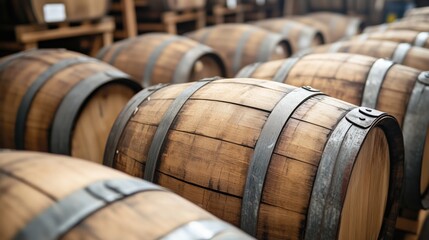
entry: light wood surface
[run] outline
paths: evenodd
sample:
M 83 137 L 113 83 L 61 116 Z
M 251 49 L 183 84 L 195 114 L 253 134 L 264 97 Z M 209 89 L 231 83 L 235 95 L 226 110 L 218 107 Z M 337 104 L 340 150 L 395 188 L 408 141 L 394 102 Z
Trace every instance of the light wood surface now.
M 47 209 L 71 194 L 99 181 L 125 179 L 132 179 L 131 177 L 117 171 L 78 159 L 46 154 L 27 152 L 9 152 L 0 154 L 0 186 L 3 191 L 0 197 L 0 239 L 11 239 L 34 218 L 41 214 Z M 220 222 L 217 218 L 178 196 L 166 190 L 140 192 L 119 199 L 85 217 L 74 226 L 67 230 L 60 239 L 158 239 L 192 221 L 209 220 Z M 251 239 L 245 235 L 241 234 L 241 238 Z
M 101 164 L 108 136 L 113 125 L 122 108 L 126 105 L 129 100 L 136 92 L 125 85 L 116 83 L 117 84 L 110 84 L 97 91 L 87 102 L 76 123 L 73 134 L 71 155 L 78 158 L 87 159 Z
M 379 230 L 382 226 L 384 214 L 384 210 L 386 207 L 388 190 L 389 186 L 390 168 L 389 158 L 388 146 L 387 140 L 383 131 L 379 128 L 374 128 L 368 135 L 367 139 L 362 147 L 354 166 L 348 187 L 347 194 L 343 208 L 341 220 L 341 228 L 339 234 L 339 239 L 377 239 L 379 236 Z

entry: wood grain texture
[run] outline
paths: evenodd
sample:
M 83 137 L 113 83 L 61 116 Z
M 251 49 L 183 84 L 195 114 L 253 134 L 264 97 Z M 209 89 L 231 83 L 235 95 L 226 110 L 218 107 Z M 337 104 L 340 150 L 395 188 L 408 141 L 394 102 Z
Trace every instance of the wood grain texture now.
M 310 85 L 315 88 L 319 89 L 332 96 L 357 105 L 361 104 L 363 92 L 367 77 L 369 71 L 376 60 L 376 58 L 358 55 L 342 53 L 330 53 L 328 54 L 311 54 L 303 57 L 294 65 L 286 79 L 284 79 L 284 83 L 296 86 Z M 388 72 L 383 83 L 377 103 L 377 109 L 388 112 L 396 117 L 401 124 L 403 120 L 411 93 L 420 71 L 409 67 L 398 65 L 394 65 Z M 285 60 L 279 60 L 262 64 L 256 69 L 250 77 L 271 80 L 279 69 L 281 65 Z
M 94 183 L 107 180 L 128 179 L 132 178 L 120 172 L 78 159 L 46 154 L 30 152 L 7 152 L 0 154 L 0 188 L 2 192 L 0 199 L 1 206 L 0 227 L 0 238 L 5 239 L 11 239 L 34 218 L 41 214 L 48 208 L 70 195 Z M 158 239 L 187 223 L 200 220 L 211 220 L 221 222 L 217 218 L 178 196 L 166 190 L 140 192 L 119 199 L 79 221 L 77 225 L 67 230 L 61 239 L 116 239 L 120 238 L 133 239 Z M 251 238 L 233 229 L 245 240 Z
M 394 59 L 395 53 L 400 45 L 400 43 L 388 41 L 372 40 L 368 40 L 363 42 L 355 41 L 347 41 L 339 43 L 330 44 L 312 48 L 310 51 L 313 53 L 321 53 L 338 52 L 358 54 L 379 58 Z M 425 71 L 429 69 L 429 49 L 422 48 L 418 47 L 412 47 L 407 51 L 405 53 L 405 57 L 402 62 L 397 62 L 403 65 L 415 68 L 420 70 Z
M 157 48 L 162 46 L 162 44 L 177 36 L 168 34 L 158 33 L 145 34 L 131 40 L 126 40 L 120 41 L 102 50 L 99 55 L 100 59 L 111 64 L 121 70 L 134 77 L 136 81 L 142 84 L 145 80 L 145 77 L 149 77 L 151 81 L 147 85 L 155 85 L 159 83 L 186 82 L 199 80 L 206 77 L 221 76 L 225 76 L 225 67 L 219 55 L 212 49 L 202 45 L 188 38 L 181 37 L 162 48 L 160 54 L 154 58 L 153 55 Z M 150 70 L 152 74 L 146 75 Z
M 187 36 L 201 43 L 209 46 L 216 50 L 221 56 L 227 68 L 227 76 L 230 77 L 234 76 L 240 68 L 249 64 L 256 62 L 280 59 L 287 57 L 291 55 L 291 49 L 288 41 L 282 36 L 254 26 L 242 24 L 222 24 L 192 32 L 187 34 Z
M 369 135 L 365 143 L 362 148 L 354 167 L 354 171 L 350 180 L 348 192 L 344 205 L 341 221 L 341 229 L 339 235 L 339 239 L 376 239 L 378 236 L 378 231 L 381 227 L 383 222 L 383 209 L 385 209 L 387 202 L 387 196 L 389 184 L 389 171 L 390 167 L 389 158 L 389 152 L 383 151 L 379 151 L 388 147 L 387 139 L 381 129 L 374 129 Z M 367 188 L 373 188 L 373 191 L 362 191 Z
M 195 92 L 187 101 L 177 116 L 168 132 L 161 153 L 154 181 L 202 207 L 220 218 L 236 225 L 240 224 L 240 208 L 250 161 L 261 132 L 268 117 L 278 101 L 296 88 L 286 85 L 253 79 L 222 79 L 210 83 Z M 277 141 L 270 163 L 264 185 L 258 218 L 257 239 L 303 239 L 310 198 L 318 165 L 330 135 L 344 115 L 355 106 L 326 96 L 316 96 L 303 102 L 295 111 L 284 127 Z M 142 102 L 123 130 L 118 144 L 114 151 L 113 167 L 136 177 L 144 177 L 146 161 L 154 136 L 163 117 L 174 100 L 193 83 L 167 86 L 153 93 L 149 99 Z M 385 156 L 388 162 L 388 145 L 380 143 L 380 148 L 364 148 L 362 158 Z M 385 193 L 388 189 L 383 181 L 384 189 L 369 189 L 365 186 L 358 187 L 359 191 L 372 196 L 377 191 Z M 372 207 L 376 210 L 377 219 L 381 219 L 385 211 L 383 204 Z M 387 176 L 383 173 L 371 171 L 365 174 L 375 174 L 384 180 Z M 385 135 L 375 132 L 376 140 L 368 140 L 370 145 Z M 357 171 L 358 178 L 363 177 L 364 171 Z M 364 212 L 355 217 L 361 219 L 366 217 Z M 380 230 L 375 224 L 372 232 L 376 232 Z M 363 228 L 370 228 L 367 222 Z
M 44 6 L 54 1 L 46 0 L 16 1 L 11 2 L 6 0 L 2 0 L 0 5 L 4 4 L 1 10 L 1 14 L 9 14 L 10 18 L 2 23 L 22 23 L 20 24 L 31 23 L 40 24 L 47 23 L 44 14 Z M 53 3 L 60 4 L 64 4 L 65 8 L 65 20 L 60 22 L 74 22 L 101 18 L 106 15 L 109 7 L 110 1 L 106 0 L 94 0 L 90 1 L 80 0 L 60 0 Z
M 345 101 L 358 105 L 362 103 L 363 94 L 368 75 L 371 68 L 377 59 L 370 57 L 359 55 L 340 53 L 327 53 L 325 54 L 311 54 L 303 57 L 293 66 L 288 75 L 283 81 L 284 83 L 299 86 L 308 85 L 321 90 L 332 96 Z M 403 125 L 412 93 L 421 71 L 405 66 L 396 64 L 391 67 L 384 78 L 376 103 L 376 109 L 387 112 L 395 116 L 401 125 Z M 282 65 L 287 60 L 278 60 L 259 65 L 253 73 L 249 77 L 272 80 Z M 426 192 L 429 184 L 427 167 L 428 157 L 428 144 L 425 140 L 421 159 L 413 159 L 408 161 L 416 161 L 421 163 L 421 169 L 417 170 L 422 172 L 421 176 L 420 193 Z M 423 99 L 426 97 L 422 95 L 416 95 Z M 427 127 L 420 130 L 427 132 Z M 409 146 L 411 150 L 415 146 Z
M 112 82 L 116 77 L 111 77 L 112 83 L 99 87 L 94 95 L 81 97 L 86 98 L 86 103 L 81 107 L 82 111 L 76 118 L 76 123 L 71 139 L 73 143 L 71 147 L 72 154 L 93 161 L 100 162 L 108 134 L 118 114 L 126 103 L 140 87 L 131 85 L 131 80 L 127 79 Z M 84 55 L 62 50 L 38 50 L 29 52 L 15 60 L 11 61 L 9 65 L 0 71 L 0 128 L 2 133 L 0 139 L 0 146 L 4 148 L 17 148 L 15 130 L 19 106 L 23 98 L 37 78 L 55 64 L 66 59 L 83 58 Z M 97 73 L 111 71 L 119 71 L 108 65 L 94 61 L 72 65 L 61 70 L 49 78 L 36 94 L 29 107 L 25 127 L 25 139 L 24 146 L 26 150 L 42 151 L 46 152 L 50 151 L 50 133 L 54 118 L 61 103 L 68 93 L 72 89 L 85 79 Z

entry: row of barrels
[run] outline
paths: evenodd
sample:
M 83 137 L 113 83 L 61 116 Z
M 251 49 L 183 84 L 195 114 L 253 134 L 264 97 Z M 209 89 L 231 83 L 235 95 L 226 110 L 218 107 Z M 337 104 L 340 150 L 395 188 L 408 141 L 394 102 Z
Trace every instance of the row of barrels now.
M 175 72 L 186 70 L 184 75 L 177 75 L 175 83 L 185 82 L 216 74 L 224 77 L 238 57 L 243 67 L 257 60 L 246 60 L 262 51 L 257 43 L 272 37 L 248 37 L 258 30 L 232 35 L 231 30 L 221 35 L 205 32 L 206 51 L 188 51 L 198 44 L 188 39 L 162 34 L 146 35 L 153 40 L 141 41 L 142 37 L 119 43 L 102 51 L 98 57 L 122 69 L 130 66 L 141 76 L 135 79 L 102 62 L 63 50 L 43 50 L 26 52 L 0 60 L 0 112 L 2 116 L 2 147 L 57 152 L 92 160 L 158 184 L 169 189 L 222 219 L 237 226 L 260 239 L 298 238 L 315 239 L 347 238 L 351 239 L 386 238 L 392 237 L 398 209 L 403 178 L 411 178 L 412 194 L 407 195 L 415 208 L 425 207 L 420 193 L 425 183 L 421 177 L 428 173 L 422 168 L 427 122 L 423 109 L 426 99 L 427 73 L 385 60 L 349 54 L 315 54 L 284 60 L 277 53 L 279 48 L 268 45 L 268 59 L 281 59 L 236 70 L 239 74 L 236 79 L 208 78 L 192 83 L 149 86 L 158 82 L 168 83 Z M 246 39 L 255 45 L 247 48 L 238 42 L 235 47 L 223 48 L 214 44 L 234 45 L 227 37 Z M 294 87 L 277 82 L 283 82 L 290 78 L 296 86 L 311 85 L 352 104 L 332 98 L 311 87 Z M 208 52 L 207 60 L 185 61 L 193 56 L 201 56 Z M 239 78 L 246 74 L 256 78 L 274 80 L 270 81 Z M 24 220 L 14 233 L 26 226 L 29 220 Z M 406 144 L 404 149 L 400 125 L 402 125 Z M 135 95 L 141 88 L 139 83 L 146 84 L 144 90 Z M 94 157 L 82 156 L 94 150 Z M 407 154 L 410 150 L 416 154 L 411 157 Z M 173 49 L 173 43 L 182 46 Z M 373 109 L 388 111 L 391 115 Z M 415 142 L 407 143 L 407 137 Z M 208 44 L 213 37 L 213 46 Z M 144 48 L 143 43 L 151 47 Z
M 150 87 L 134 96 L 125 107 L 116 121 L 107 142 L 103 163 L 137 177 L 143 177 L 169 189 L 204 208 L 222 219 L 241 227 L 258 238 L 274 239 L 287 237 L 312 239 L 316 236 L 334 238 L 339 234 L 343 237 L 357 236 L 367 238 L 392 235 L 394 219 L 397 213 L 400 186 L 402 181 L 403 161 L 402 137 L 399 126 L 392 116 L 367 108 L 361 108 L 329 97 L 310 87 L 298 88 L 270 81 L 237 79 L 218 79 L 214 78 L 191 83 Z M 19 79 L 19 73 L 28 74 L 9 60 L 9 64 L 2 74 L 9 72 L 10 79 Z M 78 115 L 60 117 L 65 123 L 69 119 L 92 118 L 93 111 L 82 109 Z M 68 139 L 69 144 L 65 146 L 92 149 L 90 140 L 85 145 Z M 81 72 L 86 63 L 80 63 L 68 70 L 70 75 Z M 97 105 L 96 114 L 104 115 L 110 109 L 108 105 Z M 86 128 L 86 136 L 105 121 L 101 120 Z M 35 52 L 31 52 L 20 60 L 38 61 Z M 55 105 L 54 99 L 42 95 L 53 91 L 39 91 L 40 96 Z M 33 122 L 27 119 L 26 124 L 27 133 L 31 133 Z M 59 115 L 51 110 L 45 109 L 44 116 Z M 52 55 L 72 54 L 64 51 L 52 51 Z M 366 211 L 353 207 L 356 199 Z M 76 128 L 68 133 L 74 138 L 79 132 Z M 349 181 L 353 183 L 345 190 L 340 187 Z M 94 95 L 81 95 L 91 102 Z M 371 188 L 361 179 L 371 179 Z M 330 205 L 324 201 L 325 197 L 332 197 Z M 41 52 L 40 58 L 49 56 L 48 52 Z M 48 126 L 42 135 L 49 137 Z M 53 77 L 49 82 L 53 85 L 57 78 Z M 337 213 L 329 213 L 334 209 L 339 209 Z M 0 102 L 11 105 L 7 100 Z M 8 93 L 17 94 L 9 89 Z M 199 169 L 211 169 L 204 172 Z M 28 140 L 37 139 L 30 136 Z M 61 79 L 69 79 L 63 75 Z

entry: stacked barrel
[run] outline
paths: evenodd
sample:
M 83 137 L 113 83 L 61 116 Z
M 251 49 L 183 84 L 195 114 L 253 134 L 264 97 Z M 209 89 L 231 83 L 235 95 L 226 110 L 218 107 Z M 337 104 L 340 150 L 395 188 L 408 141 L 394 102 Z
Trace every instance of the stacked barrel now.
M 425 26 L 425 9 L 411 10 L 403 20 L 391 24 L 387 24 L 377 27 L 368 27 L 363 34 L 336 42 L 300 51 L 292 58 L 263 63 L 252 64 L 242 69 L 236 77 L 244 77 L 261 78 L 293 85 L 310 85 L 323 91 L 333 96 L 355 104 L 375 108 L 393 114 L 402 126 L 405 146 L 405 179 L 404 192 L 401 202 L 400 217 L 397 222 L 396 239 L 417 239 L 423 230 L 427 212 L 423 210 L 428 208 L 427 198 L 429 182 L 429 159 L 427 155 L 429 118 L 424 110 L 428 99 L 429 51 L 426 47 L 429 35 Z
M 180 35 L 152 32 L 117 42 L 100 50 L 97 59 L 63 49 L 35 49 L 0 58 L 0 185 L 3 191 L 0 197 L 0 239 L 35 239 L 306 239 L 398 239 L 412 232 L 405 222 L 417 222 L 415 237 L 422 231 L 428 205 L 427 196 L 429 185 L 429 114 L 426 110 L 429 100 L 429 50 L 425 48 L 428 36 L 427 32 L 416 32 L 413 27 L 381 33 L 361 32 L 363 25 L 360 18 L 318 11 L 307 15 L 214 25 Z M 186 13 L 192 1 L 149 1 L 150 7 L 159 11 L 170 10 Z M 415 10 L 401 24 L 419 25 L 425 11 Z

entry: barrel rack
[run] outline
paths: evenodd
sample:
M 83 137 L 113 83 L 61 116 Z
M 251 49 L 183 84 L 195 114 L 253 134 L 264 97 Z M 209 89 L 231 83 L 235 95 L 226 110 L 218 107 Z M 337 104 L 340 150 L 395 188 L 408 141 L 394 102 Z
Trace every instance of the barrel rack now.
M 280 14 L 280 9 L 278 1 L 273 2 L 267 1 L 262 5 L 258 5 L 255 3 L 247 3 L 243 4 L 244 12 L 244 17 L 245 21 L 251 21 L 262 20 L 268 18 L 273 18 L 280 17 L 281 13 Z
M 75 37 L 88 36 L 97 36 L 91 45 L 90 54 L 95 55 L 103 46 L 110 45 L 113 39 L 113 33 L 115 26 L 113 19 L 110 17 L 106 17 L 95 21 L 86 21 L 72 24 L 68 23 L 48 24 L 9 25 L 4 25 L 0 26 L 0 35 L 3 39 L 0 39 L 0 50 L 8 50 L 17 51 L 26 50 L 34 48 L 37 48 L 40 42 L 44 41 Z M 6 36 L 10 36 L 10 38 L 3 38 Z
M 213 6 L 211 10 L 208 11 L 212 14 L 207 16 L 207 19 L 208 23 L 213 24 L 221 24 L 227 22 L 227 18 L 234 18 L 233 22 L 242 23 L 244 20 L 244 7 L 242 4 L 238 3 L 235 7 L 231 7 L 225 6 L 218 4 Z

